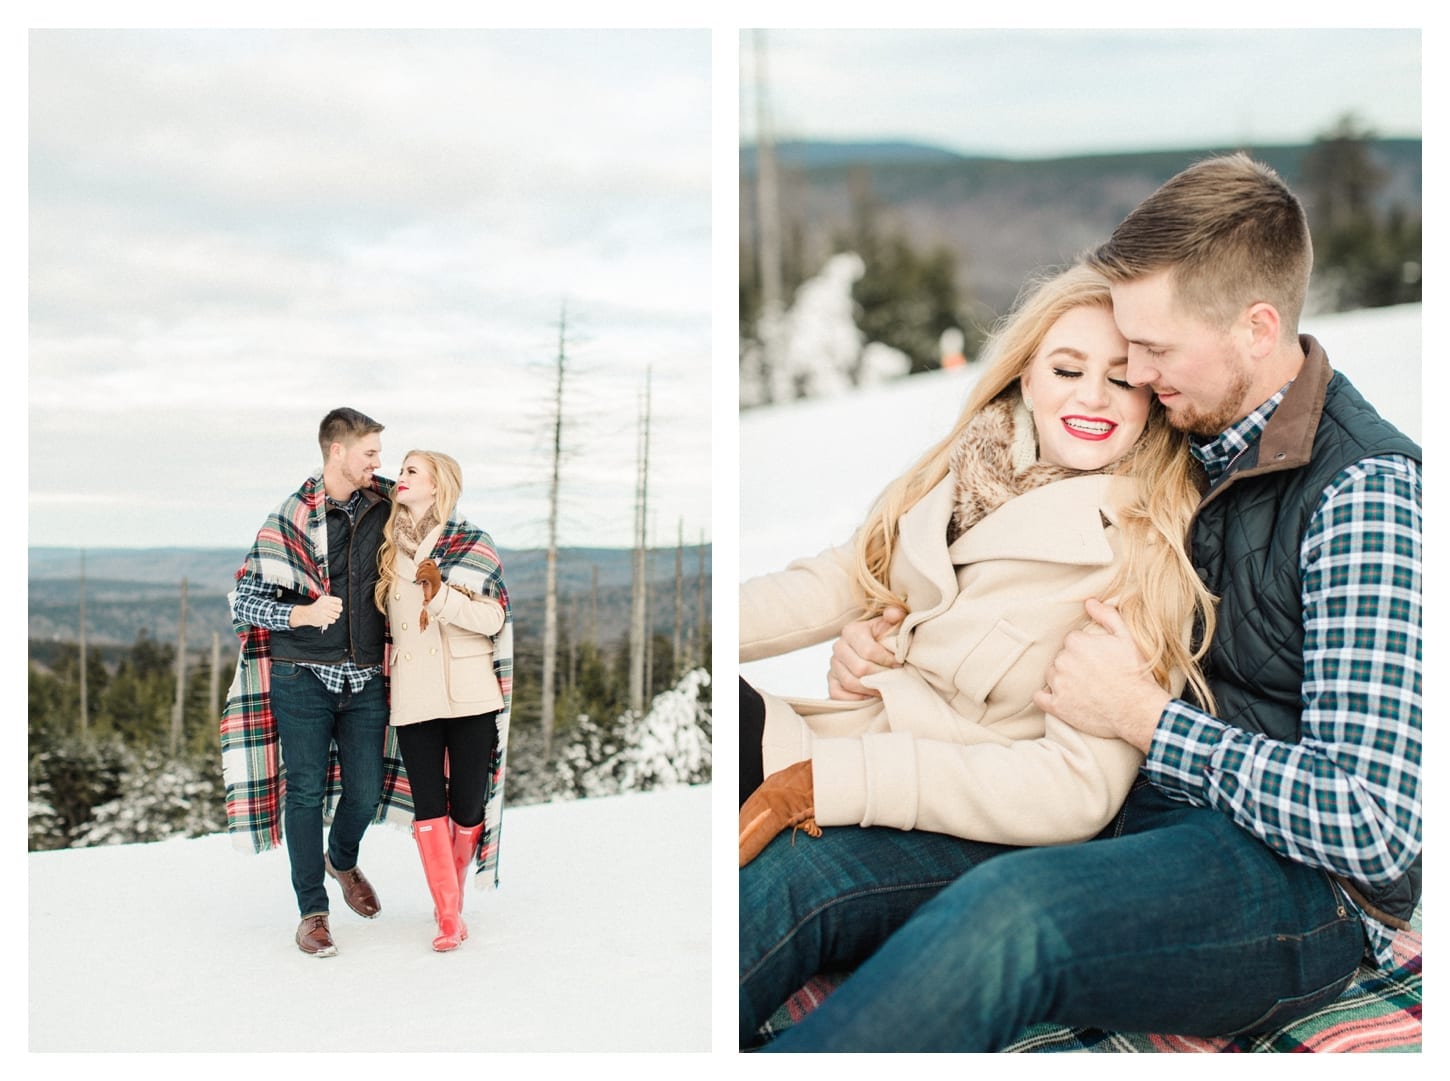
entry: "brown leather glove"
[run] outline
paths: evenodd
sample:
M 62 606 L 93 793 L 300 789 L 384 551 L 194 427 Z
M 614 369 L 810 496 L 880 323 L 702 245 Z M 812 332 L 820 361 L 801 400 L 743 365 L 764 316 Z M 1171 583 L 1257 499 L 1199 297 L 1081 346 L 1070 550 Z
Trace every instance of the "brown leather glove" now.
M 791 765 L 767 777 L 741 807 L 739 814 L 739 866 L 743 867 L 760 853 L 771 840 L 784 829 L 803 829 L 812 837 L 821 837 L 821 830 L 814 820 L 813 774 L 811 760 L 806 760 Z
M 415 584 L 422 585 L 424 605 L 429 604 L 442 587 L 441 573 L 435 561 L 431 559 L 427 559 L 416 567 Z M 430 622 L 427 612 L 424 610 L 420 612 L 419 623 L 420 630 L 426 630 Z

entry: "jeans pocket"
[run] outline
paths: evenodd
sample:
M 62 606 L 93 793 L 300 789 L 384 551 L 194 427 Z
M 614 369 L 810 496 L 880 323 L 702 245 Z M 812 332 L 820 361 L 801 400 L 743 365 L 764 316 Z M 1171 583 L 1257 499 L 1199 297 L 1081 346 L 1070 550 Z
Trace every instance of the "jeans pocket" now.
M 1355 970 L 1318 989 L 1302 995 L 1280 999 L 1252 1023 L 1224 1034 L 1228 1036 L 1267 1034 L 1286 1027 L 1302 1019 L 1317 1009 L 1332 1002 L 1340 996 L 1353 979 Z
M 273 661 L 271 665 L 271 679 L 293 680 L 303 671 L 302 666 L 294 662 L 286 661 Z

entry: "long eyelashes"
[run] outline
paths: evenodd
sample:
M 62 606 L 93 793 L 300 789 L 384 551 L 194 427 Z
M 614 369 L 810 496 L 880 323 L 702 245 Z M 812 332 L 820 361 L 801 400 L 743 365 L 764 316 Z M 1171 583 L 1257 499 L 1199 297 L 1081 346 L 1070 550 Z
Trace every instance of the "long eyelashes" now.
M 1082 371 L 1066 369 L 1054 368 L 1053 371 L 1054 375 L 1066 379 L 1075 379 L 1079 378 L 1084 374 Z M 1120 388 L 1127 390 L 1132 390 L 1136 388 L 1127 381 L 1109 377 L 1108 382 Z

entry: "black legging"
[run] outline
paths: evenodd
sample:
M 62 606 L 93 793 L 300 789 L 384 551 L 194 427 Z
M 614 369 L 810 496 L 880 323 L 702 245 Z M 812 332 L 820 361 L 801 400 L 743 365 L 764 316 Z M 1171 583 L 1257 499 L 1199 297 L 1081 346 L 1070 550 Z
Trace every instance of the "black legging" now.
M 741 806 L 764 780 L 762 750 L 765 715 L 765 705 L 759 694 L 741 676 L 739 696 L 739 770 L 740 800 Z
M 427 820 L 450 815 L 459 826 L 473 826 L 483 821 L 489 767 L 498 739 L 495 711 L 481 715 L 441 719 L 396 726 L 395 731 L 412 791 L 415 818 Z M 444 773 L 445 752 L 449 765 L 448 777 Z

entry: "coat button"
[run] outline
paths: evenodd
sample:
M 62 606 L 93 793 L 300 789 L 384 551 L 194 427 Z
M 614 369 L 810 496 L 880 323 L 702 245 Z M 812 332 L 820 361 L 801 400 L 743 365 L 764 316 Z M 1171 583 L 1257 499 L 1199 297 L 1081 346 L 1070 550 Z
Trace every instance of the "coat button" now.
M 408 623 L 404 622 L 400 624 L 400 629 L 404 631 L 408 630 Z
M 403 657 L 405 661 L 411 661 L 411 653 L 404 653 Z
M 430 648 L 429 652 L 431 657 L 431 655 L 436 655 L 438 649 L 434 648 Z

